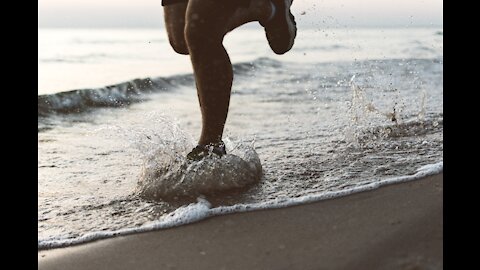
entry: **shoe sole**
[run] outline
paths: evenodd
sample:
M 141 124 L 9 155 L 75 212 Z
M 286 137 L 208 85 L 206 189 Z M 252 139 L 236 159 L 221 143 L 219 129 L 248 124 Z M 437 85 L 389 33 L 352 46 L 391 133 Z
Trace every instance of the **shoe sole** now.
M 276 7 L 277 12 L 282 12 L 283 10 L 284 14 L 275 15 L 271 22 L 269 27 L 265 28 L 266 32 L 267 39 L 273 51 L 277 54 L 283 54 L 289 51 L 293 46 L 296 35 L 297 30 L 295 21 L 294 16 L 290 13 L 290 8 L 293 2 L 291 0 L 289 8 L 285 4 L 285 0 L 271 0 Z M 288 36 L 289 39 L 286 47 L 285 45 L 286 41 L 281 40 Z

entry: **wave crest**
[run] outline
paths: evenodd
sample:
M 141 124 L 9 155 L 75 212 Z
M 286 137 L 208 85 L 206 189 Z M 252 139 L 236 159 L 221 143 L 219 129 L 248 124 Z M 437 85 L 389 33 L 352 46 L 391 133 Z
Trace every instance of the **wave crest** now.
M 149 94 L 170 90 L 183 86 L 194 87 L 194 79 L 193 74 L 185 74 L 162 78 L 164 77 L 138 79 L 100 88 L 74 90 L 70 91 L 38 96 L 38 117 L 46 117 L 57 114 L 72 114 L 81 113 L 95 108 L 108 107 L 121 107 L 130 105 L 130 104 L 147 100 Z M 233 65 L 234 75 L 245 75 L 258 69 L 277 68 L 281 67 L 281 62 L 268 58 L 260 58 L 251 62 L 239 63 Z

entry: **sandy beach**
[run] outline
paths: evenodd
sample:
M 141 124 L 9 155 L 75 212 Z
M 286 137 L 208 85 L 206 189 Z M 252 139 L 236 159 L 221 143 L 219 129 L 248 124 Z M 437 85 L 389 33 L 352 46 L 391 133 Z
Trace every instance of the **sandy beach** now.
M 189 225 L 163 230 L 113 238 L 70 247 L 38 252 L 38 269 L 443 269 L 443 173 L 414 181 L 386 186 L 375 190 L 310 204 L 286 208 L 234 214 L 214 217 Z

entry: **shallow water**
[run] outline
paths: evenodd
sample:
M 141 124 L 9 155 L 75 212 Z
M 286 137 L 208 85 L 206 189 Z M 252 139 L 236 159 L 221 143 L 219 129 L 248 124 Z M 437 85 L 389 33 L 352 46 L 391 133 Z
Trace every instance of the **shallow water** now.
M 224 136 L 228 152 L 247 160 L 258 155 L 262 173 L 260 179 L 235 178 L 234 170 L 218 167 L 206 186 L 210 189 L 233 186 L 242 188 L 226 192 L 201 192 L 197 181 L 185 181 L 180 189 L 192 195 L 190 199 L 163 200 L 155 196 L 140 196 L 145 187 L 146 172 L 159 171 L 178 172 L 174 164 L 182 164 L 184 155 L 193 147 L 200 130 L 200 116 L 192 74 L 150 78 L 145 81 L 92 90 L 39 96 L 38 168 L 39 248 L 58 245 L 54 240 L 71 240 L 92 232 L 124 230 L 168 219 L 171 212 L 196 200 L 197 195 L 208 202 L 208 207 L 230 206 L 289 200 L 373 184 L 389 178 L 413 174 L 422 166 L 443 161 L 443 55 L 441 43 L 424 41 L 438 39 L 437 31 L 430 29 L 408 35 L 389 53 L 385 50 L 381 58 L 375 50 L 367 57 L 350 61 L 343 59 L 364 49 L 345 50 L 346 55 L 331 61 L 315 61 L 318 57 L 312 57 L 309 61 L 263 57 L 234 65 L 235 76 L 229 113 Z M 325 53 L 325 44 L 310 42 L 310 46 L 301 47 L 308 42 L 300 40 L 296 55 Z M 355 35 L 345 41 L 346 46 L 361 38 L 374 42 L 378 37 L 367 31 Z M 422 32 L 430 34 L 416 47 L 411 45 Z M 171 177 L 157 188 L 168 187 L 177 177 Z M 402 31 L 384 35 L 394 39 Z M 409 57 L 397 57 L 399 52 Z

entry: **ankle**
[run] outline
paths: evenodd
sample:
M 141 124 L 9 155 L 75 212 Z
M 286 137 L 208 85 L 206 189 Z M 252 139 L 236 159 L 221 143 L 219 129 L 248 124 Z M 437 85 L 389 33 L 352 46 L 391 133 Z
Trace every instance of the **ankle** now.
M 213 154 L 218 156 L 220 157 L 226 155 L 226 148 L 222 140 L 220 143 L 211 143 L 204 145 L 200 144 L 195 147 L 188 155 L 187 153 L 187 159 L 192 160 L 197 160 L 197 161 L 202 159 Z
M 198 141 L 198 145 L 203 146 L 217 146 L 224 145 L 224 143 L 221 139 L 215 140 L 208 140 L 202 139 Z

